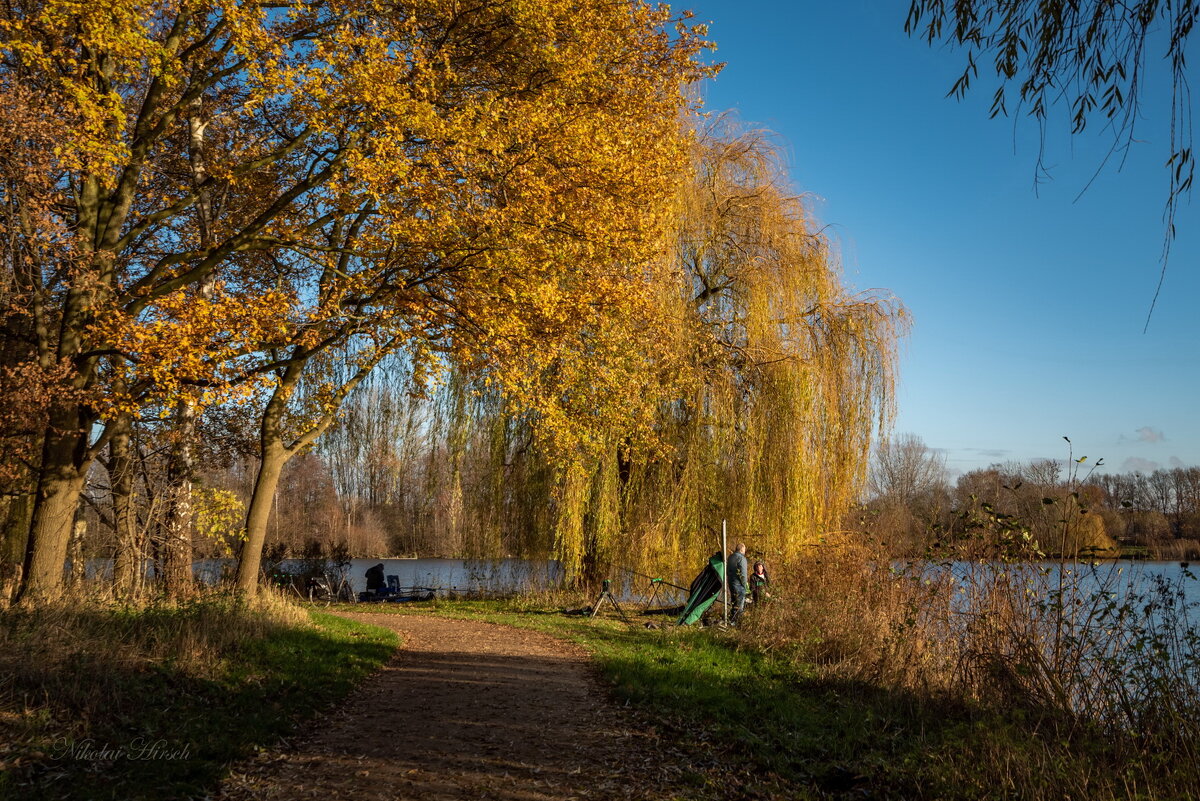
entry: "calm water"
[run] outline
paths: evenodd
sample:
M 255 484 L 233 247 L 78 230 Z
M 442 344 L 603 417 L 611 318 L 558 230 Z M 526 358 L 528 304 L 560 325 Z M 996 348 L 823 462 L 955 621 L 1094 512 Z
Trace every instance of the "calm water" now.
M 420 588 L 487 595 L 517 593 L 522 591 L 550 589 L 560 585 L 563 575 L 560 564 L 553 560 L 524 560 L 520 559 L 474 560 L 429 558 L 411 559 L 353 559 L 343 571 L 355 592 L 365 591 L 366 585 L 365 574 L 368 569 L 382 562 L 385 577 L 396 576 L 400 588 Z M 612 591 L 621 601 L 634 601 L 649 597 L 654 590 L 648 579 L 626 570 L 618 570 L 613 573 Z M 686 598 L 686 592 L 664 586 L 658 595 L 662 603 L 682 603 Z M 286 560 L 281 566 L 289 572 L 303 569 L 306 563 L 296 560 Z M 336 574 L 336 568 L 331 568 L 331 574 Z
M 900 573 L 923 575 L 948 570 L 956 577 L 961 592 L 966 593 L 973 585 L 984 584 L 997 574 L 1006 573 L 1019 585 L 1034 588 L 1047 596 L 1059 586 L 1060 572 L 1064 589 L 1071 598 L 1071 590 L 1077 588 L 1079 596 L 1092 596 L 1101 593 L 1118 602 L 1135 597 L 1145 596 L 1157 587 L 1168 586 L 1172 589 L 1172 604 L 1178 609 L 1200 607 L 1200 565 L 1176 561 L 1140 561 L 1120 560 L 1095 563 L 1071 563 L 1011 564 L 968 562 L 957 562 L 946 565 L 914 564 L 895 565 L 893 569 Z
M 396 576 L 401 587 L 417 587 L 448 591 L 501 594 L 555 587 L 563 576 L 557 561 L 512 559 L 475 560 L 422 558 L 418 559 L 353 559 L 344 573 L 356 593 L 366 589 L 365 571 L 369 568 L 383 562 L 385 576 Z M 1057 584 L 1057 570 L 1066 569 L 1068 579 L 1077 573 L 1080 587 L 1125 595 L 1131 592 L 1144 592 L 1152 587 L 1157 576 L 1177 584 L 1182 589 L 1184 602 L 1200 605 L 1200 578 L 1189 578 L 1188 573 L 1200 577 L 1200 565 L 1185 569 L 1180 562 L 1114 561 L 1100 563 L 1096 566 L 1052 563 L 1041 565 L 1021 565 L 1007 566 L 1013 573 L 1049 571 L 1042 583 Z M 621 600 L 631 600 L 647 596 L 651 588 L 646 578 L 624 571 L 615 571 L 612 589 Z M 965 576 L 980 569 L 979 563 L 956 563 L 950 567 L 956 575 Z M 287 560 L 280 566 L 289 573 L 302 569 L 305 563 L 299 560 Z M 665 588 L 671 602 L 681 602 L 678 591 Z M 675 583 L 687 586 L 691 576 L 684 580 L 675 579 Z M 988 569 L 998 569 L 1000 565 L 989 565 Z
M 424 588 L 462 593 L 501 594 L 555 587 L 562 579 L 562 569 L 556 561 L 512 559 L 482 560 L 428 558 L 404 559 L 376 559 L 354 559 L 341 569 L 356 593 L 366 589 L 365 570 L 379 563 L 384 564 L 384 576 L 395 576 L 402 588 Z M 1016 577 L 1047 571 L 1038 583 L 1043 586 L 1057 584 L 1057 570 L 1066 569 L 1070 574 L 1078 573 L 1080 586 L 1122 595 L 1147 591 L 1154 585 L 1156 577 L 1168 580 L 1179 588 L 1182 602 L 1200 606 L 1200 563 L 1187 568 L 1181 562 L 1115 561 L 1100 563 L 1096 566 L 1050 563 L 1043 565 L 1007 565 L 971 563 L 953 563 L 948 566 L 895 565 L 896 570 L 906 572 L 948 569 L 963 580 L 980 571 L 1007 570 Z M 612 591 L 625 600 L 647 597 L 651 591 L 647 578 L 625 571 L 616 571 Z M 237 567 L 233 559 L 199 560 L 194 566 L 197 577 L 213 584 L 223 576 L 230 576 Z M 88 577 L 99 578 L 111 575 L 111 560 L 88 560 Z M 299 573 L 312 563 L 302 560 L 285 560 L 277 566 L 280 572 Z M 663 586 L 670 602 L 680 602 L 686 593 Z M 685 586 L 692 580 L 690 576 L 673 582 Z M 331 565 L 328 572 L 336 575 L 338 568 Z
M 332 576 L 343 574 L 355 592 L 366 591 L 366 570 L 378 564 L 383 563 L 385 577 L 395 576 L 401 588 L 422 588 L 463 593 L 491 594 L 510 593 L 528 589 L 541 589 L 555 586 L 561 578 L 561 569 L 556 561 L 514 559 L 480 560 L 426 558 L 351 559 L 348 565 L 340 566 L 330 564 L 326 571 Z M 237 569 L 233 559 L 197 561 L 194 566 L 197 577 L 212 584 Z M 288 559 L 281 561 L 273 572 L 298 573 L 306 571 L 312 564 L 309 560 Z
M 559 564 L 553 561 L 512 559 L 496 560 L 474 560 L 419 558 L 415 559 L 353 559 L 345 573 L 355 591 L 366 590 L 365 571 L 382 562 L 385 576 L 397 576 L 401 588 L 416 587 L 459 592 L 492 593 L 510 593 L 526 590 L 547 589 L 557 585 L 562 575 Z

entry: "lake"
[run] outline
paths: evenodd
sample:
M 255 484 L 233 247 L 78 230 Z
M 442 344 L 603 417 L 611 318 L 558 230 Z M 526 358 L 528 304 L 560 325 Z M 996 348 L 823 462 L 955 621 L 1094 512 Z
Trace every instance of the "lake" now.
M 1060 570 L 1067 571 L 1063 578 L 1065 583 L 1073 577 L 1078 577 L 1080 587 L 1085 590 L 1099 590 L 1120 595 L 1148 591 L 1160 581 L 1166 581 L 1179 588 L 1182 602 L 1190 604 L 1200 604 L 1200 565 L 1192 566 L 1187 562 L 1169 561 L 1114 560 L 1088 563 L 1052 562 L 1029 564 L 1015 563 L 1011 564 L 968 562 L 955 562 L 948 565 L 951 572 L 960 579 L 966 579 L 973 571 L 1008 572 L 1015 577 L 1040 578 L 1039 584 L 1057 586 Z
M 415 558 L 355 558 L 342 569 L 355 593 L 366 590 L 366 569 L 382 562 L 385 576 L 396 576 L 401 588 L 427 588 L 440 591 L 483 595 L 506 594 L 557 587 L 562 577 L 561 565 L 555 560 Z M 1186 568 L 1178 561 L 1167 562 L 1119 560 L 1095 563 L 1061 563 L 1069 571 L 1079 571 L 1081 586 L 1121 595 L 1149 590 L 1159 577 L 1179 586 L 1183 603 L 1200 605 L 1200 566 Z M 1044 568 L 1048 574 L 1040 579 L 1041 584 L 1056 584 L 1060 563 L 1012 564 L 958 562 L 947 565 L 895 564 L 897 572 L 906 572 L 948 569 L 963 582 L 980 570 L 994 571 L 1005 570 L 1016 576 L 1034 576 Z M 614 593 L 623 601 L 650 596 L 651 588 L 647 577 L 624 570 L 614 572 Z M 211 584 L 237 567 L 233 559 L 198 560 L 194 565 L 197 578 Z M 288 558 L 278 564 L 277 570 L 290 573 L 303 572 L 312 562 Z M 88 567 L 89 576 L 104 575 L 111 570 L 111 560 L 90 560 Z M 674 588 L 663 587 L 671 602 L 680 602 L 685 594 Z M 673 582 L 686 587 L 693 576 L 688 576 Z M 330 573 L 336 573 L 338 568 L 331 566 Z
M 482 560 L 439 558 L 354 558 L 341 567 L 331 564 L 326 569 L 331 576 L 342 573 L 356 593 L 366 591 L 366 569 L 382 563 L 385 577 L 395 576 L 401 588 L 425 588 L 448 592 L 480 594 L 484 595 L 513 593 L 525 590 L 550 589 L 561 581 L 561 570 L 557 561 L 513 559 Z M 194 565 L 197 578 L 208 583 L 213 583 L 237 568 L 233 559 L 198 560 Z M 300 574 L 313 565 L 310 560 L 286 559 L 278 563 L 273 572 Z

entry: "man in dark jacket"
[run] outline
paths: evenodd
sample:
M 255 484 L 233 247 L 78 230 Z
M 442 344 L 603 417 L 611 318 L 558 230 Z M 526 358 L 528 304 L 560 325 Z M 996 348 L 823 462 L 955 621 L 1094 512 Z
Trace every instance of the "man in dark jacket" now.
M 744 608 L 748 582 L 748 566 L 746 556 L 746 545 L 739 542 L 733 552 L 728 556 L 726 568 L 731 609 L 730 616 L 730 622 L 736 624 Z
M 365 571 L 366 579 L 366 589 L 370 592 L 377 592 L 384 587 L 384 564 L 379 562 L 376 566 L 369 568 Z

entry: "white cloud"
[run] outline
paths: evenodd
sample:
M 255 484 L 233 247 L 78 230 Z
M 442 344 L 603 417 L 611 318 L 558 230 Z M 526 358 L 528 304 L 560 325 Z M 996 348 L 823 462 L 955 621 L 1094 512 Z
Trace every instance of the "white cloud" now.
M 1153 443 L 1163 441 L 1165 438 L 1162 432 L 1145 425 L 1144 427 L 1137 429 L 1138 440 L 1142 442 Z
M 1148 474 L 1160 469 L 1161 465 L 1159 463 L 1138 457 L 1129 457 L 1122 463 L 1122 472 L 1139 472 Z
M 964 451 L 991 458 L 1002 458 L 1007 456 L 1013 452 L 1009 449 L 996 449 L 972 447 L 963 449 Z

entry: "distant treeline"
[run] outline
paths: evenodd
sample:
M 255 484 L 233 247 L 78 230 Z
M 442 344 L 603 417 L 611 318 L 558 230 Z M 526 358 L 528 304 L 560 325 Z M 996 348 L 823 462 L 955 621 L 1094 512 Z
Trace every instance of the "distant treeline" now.
M 1143 556 L 1149 558 L 1200 558 L 1200 467 L 1179 467 L 1151 472 L 1103 473 L 1082 462 L 1048 460 L 999 464 L 969 472 L 950 482 L 942 458 L 914 436 L 902 436 L 877 448 L 871 474 L 870 493 L 853 525 L 876 535 L 897 555 L 920 555 L 932 549 L 993 550 L 1007 541 L 1033 544 L 1047 555 Z

